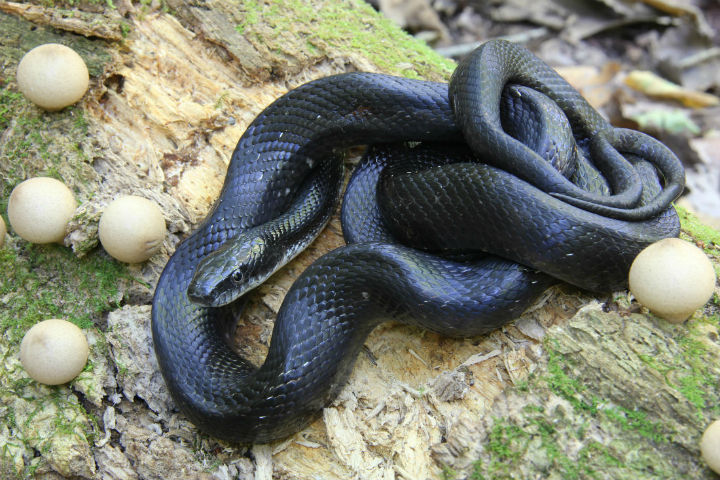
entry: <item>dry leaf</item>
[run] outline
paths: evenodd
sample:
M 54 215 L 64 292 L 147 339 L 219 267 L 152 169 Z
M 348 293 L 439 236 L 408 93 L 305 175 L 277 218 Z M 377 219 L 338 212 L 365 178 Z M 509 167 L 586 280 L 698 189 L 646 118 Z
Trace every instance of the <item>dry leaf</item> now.
M 560 67 L 556 69 L 559 74 L 584 96 L 594 108 L 599 109 L 605 105 L 612 99 L 615 89 L 612 83 L 613 79 L 620 69 L 620 65 L 616 62 L 608 62 L 601 68 L 590 66 L 578 66 Z
M 637 103 L 623 105 L 621 109 L 624 117 L 632 120 L 637 123 L 641 131 L 662 131 L 677 135 L 692 136 L 697 135 L 701 133 L 701 127 L 689 116 L 689 110 L 680 108 L 669 108 L 668 106 L 647 102 L 639 102 Z
M 720 98 L 713 95 L 702 92 L 686 89 L 681 86 L 668 81 L 649 71 L 641 71 L 637 70 L 631 72 L 625 79 L 625 83 L 632 88 L 641 92 L 647 95 L 665 99 L 670 99 L 680 101 L 684 105 L 693 108 L 699 108 L 713 106 L 720 104 Z
M 656 9 L 674 16 L 682 16 L 686 15 L 692 18 L 697 28 L 698 32 L 707 38 L 713 38 L 715 34 L 714 30 L 708 23 L 701 9 L 687 1 L 669 0 L 639 0 L 642 2 Z

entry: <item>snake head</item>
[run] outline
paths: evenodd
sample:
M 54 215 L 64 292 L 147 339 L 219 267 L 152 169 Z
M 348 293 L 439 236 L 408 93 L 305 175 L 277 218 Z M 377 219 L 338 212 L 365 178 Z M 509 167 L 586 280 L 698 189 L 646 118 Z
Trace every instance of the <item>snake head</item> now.
M 194 302 L 211 307 L 219 307 L 230 303 L 260 284 L 273 273 L 276 266 L 268 252 L 267 243 L 263 237 L 248 231 L 228 241 L 215 251 L 209 254 L 199 262 L 187 291 L 188 298 Z

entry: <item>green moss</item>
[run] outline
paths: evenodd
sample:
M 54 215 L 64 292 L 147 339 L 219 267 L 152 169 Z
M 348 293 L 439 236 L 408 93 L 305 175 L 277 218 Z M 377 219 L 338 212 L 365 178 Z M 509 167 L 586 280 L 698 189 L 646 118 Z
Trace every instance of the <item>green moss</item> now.
M 703 410 L 709 408 L 719 411 L 716 400 L 717 386 L 720 381 L 714 364 L 714 360 L 706 344 L 700 338 L 705 335 L 698 327 L 702 323 L 718 324 L 718 318 L 711 317 L 697 322 L 690 322 L 675 340 L 682 355 L 676 358 L 650 356 L 638 353 L 636 357 L 649 368 L 655 371 L 664 379 L 666 384 L 676 390 L 691 404 L 697 408 L 698 415 L 702 415 Z M 579 379 L 571 377 L 568 372 L 572 367 L 572 360 L 553 349 L 552 340 L 545 343 L 548 353 L 548 361 L 546 382 L 552 391 L 572 404 L 576 409 L 594 414 L 602 400 L 594 396 Z M 636 429 L 641 435 L 659 442 L 666 439 L 659 434 L 659 426 L 647 421 L 646 414 L 621 408 L 618 412 L 604 410 L 610 417 L 621 424 L 624 429 Z
M 29 22 L 19 17 L 0 12 L 0 31 L 4 32 L 0 44 L 0 82 L 7 82 L 14 78 L 16 66 L 25 53 L 36 46 L 47 43 L 59 43 L 70 47 L 78 53 L 84 60 L 92 77 L 100 75 L 106 65 L 111 59 L 106 42 L 99 39 L 91 39 Z M 74 8 L 67 11 L 68 14 L 76 14 L 78 10 Z
M 0 13 L 0 30 L 8 33 L 0 42 L 0 62 L 3 68 L 0 77 L 0 130 L 3 140 L 0 144 L 0 159 L 0 211 L 5 212 L 10 191 L 20 182 L 32 176 L 49 176 L 65 181 L 83 201 L 83 194 L 88 195 L 96 175 L 90 164 L 87 151 L 91 149 L 91 140 L 88 136 L 88 122 L 82 109 L 76 106 L 57 112 L 46 112 L 27 101 L 14 84 L 14 75 L 17 64 L 27 51 L 40 44 L 53 42 L 70 46 L 83 57 L 92 76 L 100 74 L 111 57 L 106 49 L 105 42 L 57 31 L 53 29 L 35 25 L 16 17 Z
M 592 439 L 581 429 L 569 430 L 569 439 L 558 430 L 565 425 L 558 422 L 552 413 L 548 414 L 539 406 L 527 412 L 526 421 L 521 424 L 509 419 L 495 419 L 492 429 L 484 446 L 489 458 L 475 462 L 469 480 L 522 478 L 517 467 L 520 462 L 526 464 L 531 463 L 535 465 L 537 474 L 546 476 L 551 472 L 557 478 L 569 479 L 590 478 L 603 478 L 608 467 L 620 467 L 623 463 L 612 451 L 612 449 Z M 578 450 L 576 456 L 570 457 L 563 450 L 563 444 L 572 441 L 585 445 Z
M 457 478 L 458 478 L 458 473 L 448 465 L 442 465 L 441 473 L 442 477 L 443 480 L 453 480 Z
M 43 463 L 50 462 L 62 471 L 68 454 L 78 455 L 77 447 L 89 451 L 89 445 L 95 438 L 98 427 L 97 421 L 88 416 L 85 410 L 76 397 L 70 393 L 67 387 L 46 387 L 31 383 L 20 391 L 8 391 L 4 388 L 0 389 L 0 396 L 4 402 L 11 403 L 15 410 L 10 410 L 18 415 L 18 419 L 13 418 L 8 427 L 12 429 L 16 449 L 34 450 L 42 454 L 43 458 L 36 462 L 23 466 L 24 474 L 29 475 Z M 13 457 L 12 450 L 8 450 L 8 457 Z M 0 385 L 5 383 L 3 378 Z M 12 395 L 15 399 L 11 400 Z
M 80 36 L 57 32 L 51 29 L 38 26 L 17 18 L 0 13 L 0 29 L 9 33 L 0 43 L 0 60 L 3 66 L 3 72 L 0 76 L 0 131 L 4 140 L 0 144 L 0 178 L 0 211 L 5 212 L 10 191 L 21 181 L 33 176 L 50 176 L 62 180 L 72 188 L 82 201 L 84 195 L 90 194 L 96 175 L 90 164 L 88 152 L 94 148 L 88 134 L 89 126 L 83 110 L 76 106 L 57 112 L 46 112 L 27 101 L 14 84 L 14 71 L 21 57 L 30 49 L 39 44 L 53 42 L 65 44 L 77 51 L 85 60 L 92 75 L 98 75 L 111 58 L 102 41 L 92 41 Z
M 496 421 L 487 439 L 486 448 L 491 457 L 488 468 L 493 474 L 508 475 L 511 473 L 512 464 L 521 458 L 526 451 L 530 440 L 530 435 L 517 425 L 511 423 L 506 421 Z M 474 467 L 473 478 L 484 478 L 480 473 L 482 464 L 483 463 L 477 462 Z
M 262 11 L 257 1 L 258 0 L 247 0 L 243 6 L 244 10 L 243 12 L 245 17 L 244 21 L 240 24 L 236 26 L 236 30 L 241 34 L 244 33 L 246 27 L 253 25 L 257 23 L 262 13 Z
M 563 452 L 556 441 L 557 430 L 551 421 L 543 417 L 537 417 L 530 420 L 530 425 L 534 426 L 536 433 L 540 438 L 540 443 L 541 447 L 546 453 L 547 458 L 552 464 L 557 466 L 562 473 L 562 477 L 571 480 L 586 476 L 596 477 L 594 470 L 586 463 L 578 462 L 577 459 L 572 459 Z M 579 434 L 576 438 L 582 438 Z M 579 454 L 587 457 L 587 455 Z
M 671 477 L 668 466 L 654 461 L 650 452 L 658 445 L 668 445 L 667 432 L 645 412 L 610 405 L 575 373 L 573 362 L 546 342 L 549 361 L 547 371 L 521 384 L 518 390 L 526 394 L 538 391 L 547 396 L 556 395 L 568 403 L 574 418 L 555 410 L 549 412 L 541 402 L 525 408 L 522 419 L 496 419 L 486 441 L 484 458 L 476 463 L 470 478 L 517 478 L 518 464 L 537 464 L 538 471 L 564 478 L 646 478 Z M 266 44 L 271 51 L 281 54 L 284 50 L 284 32 L 291 31 L 303 38 L 307 53 L 320 60 L 339 52 L 360 53 L 385 72 L 420 78 L 447 78 L 455 65 L 434 53 L 429 47 L 409 37 L 361 0 L 327 1 L 319 8 L 309 6 L 301 0 L 287 0 L 287 10 L 274 2 L 244 1 L 245 18 L 237 31 Z M 16 251 L 0 250 L 0 264 L 11 276 L 0 281 L 0 324 L 15 346 L 28 326 L 47 316 L 64 316 L 85 327 L 98 320 L 103 312 L 117 305 L 119 298 L 117 278 L 127 275 L 124 268 L 96 253 L 79 260 L 62 247 L 23 246 Z M 87 122 L 81 111 L 72 109 L 47 115 L 28 104 L 12 85 L 9 74 L 0 78 L 0 131 L 7 130 L 8 146 L 0 145 L 0 155 L 9 160 L 0 189 L 0 198 L 6 198 L 10 188 L 29 175 L 45 174 L 68 179 L 83 178 L 87 161 L 81 141 L 87 133 Z M 683 353 L 677 364 L 666 364 L 645 356 L 645 365 L 657 371 L 704 415 L 718 408 L 710 384 L 720 381 L 707 364 L 707 350 L 694 329 L 679 340 Z M 685 229 L 695 239 L 711 247 L 720 245 L 720 234 L 704 226 L 684 210 L 678 208 Z M 71 435 L 79 430 L 89 439 L 97 429 L 77 416 L 67 415 L 56 418 L 56 431 Z M 64 398 L 60 387 L 42 398 L 26 398 L 41 405 L 48 397 L 59 410 L 82 413 L 82 406 Z M 25 377 L 14 377 L 8 387 L 16 397 L 26 397 L 32 382 Z M 9 58 L 17 62 L 29 43 L 43 43 L 50 30 L 41 29 Z M 70 133 L 70 144 L 56 145 L 57 136 L 44 133 L 48 126 Z M 619 438 L 602 444 L 591 434 L 590 423 L 599 420 L 603 438 Z M 11 408 L 0 421 L 11 428 L 20 427 Z M 565 453 L 557 446 L 565 444 L 583 445 L 573 456 Z M 442 472 L 446 479 L 456 475 L 449 467 Z M 701 319 L 718 326 L 718 316 Z M 90 72 L 98 73 L 102 65 L 94 62 Z M 272 34 L 257 29 L 270 26 Z M 43 289 L 45 284 L 52 284 L 52 290 Z M 0 13 L 0 28 L 5 17 Z M 127 368 L 118 364 L 121 373 Z M 23 419 L 25 425 L 33 420 Z
M 7 84 L 3 84 L 0 93 L 0 131 L 4 131 L 10 124 L 10 122 L 14 116 L 16 111 L 22 103 L 24 97 L 20 93 L 7 88 Z
M 7 480 L 22 480 L 23 476 L 17 471 L 14 465 L 13 457 L 11 453 L 7 451 L 8 447 L 12 447 L 6 444 L 1 446 L 0 447 L 0 478 Z
M 635 432 L 641 436 L 657 443 L 665 443 L 669 440 L 663 431 L 663 427 L 660 423 L 649 420 L 648 416 L 645 412 L 632 410 L 622 407 L 612 407 L 603 409 L 602 414 L 607 418 L 611 420 L 621 427 L 622 431 Z
M 0 337 L 0 411 L 0 422 L 10 430 L 10 436 L 19 443 L 7 452 L 7 462 L 17 465 L 19 451 L 39 451 L 43 456 L 43 460 L 25 466 L 23 474 L 28 475 L 44 461 L 62 462 L 66 449 L 88 448 L 99 430 L 96 419 L 87 411 L 67 386 L 50 387 L 39 385 L 26 376 L 18 360 L 19 344 L 27 330 L 38 321 L 55 317 L 68 319 L 82 328 L 88 329 L 101 322 L 103 313 L 117 307 L 121 299 L 120 283 L 131 279 L 125 267 L 96 252 L 81 258 L 76 258 L 69 249 L 56 245 L 32 245 L 18 239 L 0 250 L 0 266 L 6 274 L 0 281 L 0 327 L 3 333 Z M 100 350 L 91 352 L 91 357 L 107 352 L 107 346 L 101 334 L 93 348 Z M 94 364 L 90 361 L 79 378 L 84 375 L 92 377 Z
M 543 343 L 548 361 L 520 388 L 514 387 L 508 393 L 507 405 L 525 404 L 521 411 L 511 411 L 507 417 L 495 419 L 484 443 L 484 450 L 470 475 L 470 479 L 543 478 L 549 477 L 566 479 L 605 478 L 628 479 L 675 478 L 682 472 L 694 472 L 687 478 L 703 478 L 707 476 L 691 452 L 705 425 L 720 414 L 717 399 L 720 387 L 720 369 L 717 364 L 718 350 L 716 343 L 717 317 L 704 317 L 688 322 L 684 328 L 655 323 L 637 314 L 625 319 L 616 314 L 589 309 L 565 326 L 550 332 Z M 624 388 L 614 380 L 624 374 L 635 375 L 642 384 L 657 385 L 655 396 L 675 403 L 668 406 L 681 420 L 656 405 L 653 400 L 637 397 L 637 391 L 623 398 Z M 587 365 L 591 359 L 606 358 L 597 352 L 608 352 L 607 358 L 617 358 L 623 366 L 614 372 L 610 366 Z M 596 351 L 588 350 L 587 345 L 601 342 Z M 622 322 L 634 322 L 627 328 Z M 604 340 L 601 335 L 613 335 Z M 623 335 L 633 336 L 623 341 Z M 674 389 L 677 395 L 667 394 Z
M 716 328 L 720 328 L 720 314 L 718 313 L 706 315 L 697 320 L 702 323 L 706 323 L 715 327 Z M 713 305 L 716 309 L 716 311 L 720 310 L 720 296 L 716 293 L 715 293 L 709 303 Z
M 702 415 L 702 410 L 709 406 L 713 407 L 716 411 L 720 411 L 715 400 L 716 392 L 714 387 L 720 380 L 710 366 L 713 365 L 713 359 L 707 346 L 699 338 L 704 334 L 697 329 L 698 325 L 705 322 L 717 325 L 717 318 L 709 317 L 696 322 L 689 322 L 686 329 L 676 340 L 683 356 L 669 363 L 661 361 L 654 357 L 639 355 L 640 359 L 650 368 L 656 371 L 665 379 L 665 383 L 678 391 L 694 406 L 698 409 L 698 415 Z
M 110 260 L 96 252 L 80 259 L 74 257 L 69 249 L 53 245 L 44 246 L 40 245 L 21 244 L 17 251 L 6 248 L 0 250 L 0 266 L 6 274 L 0 280 L 0 298 L 8 299 L 0 307 L 0 325 L 11 345 L 19 342 L 27 329 L 38 321 L 49 318 L 65 318 L 83 328 L 87 328 L 100 319 L 100 314 L 117 306 L 120 299 L 119 281 L 130 278 L 124 266 Z M 50 283 L 53 289 L 45 288 Z
M 548 374 L 545 378 L 549 388 L 559 396 L 565 399 L 578 410 L 587 412 L 594 415 L 597 411 L 597 406 L 598 402 L 596 398 L 586 396 L 587 388 L 578 379 L 570 377 L 567 373 L 567 369 L 571 362 L 553 347 L 551 339 L 544 344 L 547 350 L 548 358 L 547 370 Z
M 496 419 L 485 443 L 485 454 L 475 463 L 469 477 L 473 480 L 522 478 L 528 472 L 534 472 L 529 476 L 544 478 L 552 474 L 553 478 L 574 479 L 597 478 L 653 478 L 652 470 L 662 471 L 666 468 L 647 460 L 653 456 L 647 452 L 653 447 L 638 441 L 633 434 L 616 445 L 612 437 L 618 434 L 601 423 L 589 429 L 588 424 L 598 419 L 584 411 L 577 417 L 569 417 L 558 410 L 546 411 L 538 405 L 536 409 L 526 410 L 522 417 Z M 567 453 L 567 445 L 582 446 L 573 453 Z M 624 415 L 620 415 L 616 423 L 629 422 Z M 635 445 L 631 451 L 624 446 L 625 442 Z M 598 434 L 606 439 L 604 444 L 597 440 Z
M 123 38 L 127 38 L 131 31 L 131 29 L 130 25 L 126 22 L 123 22 L 120 24 L 121 34 Z
M 695 215 L 681 207 L 677 206 L 675 207 L 680 219 L 682 229 L 690 235 L 694 240 L 707 244 L 706 248 L 711 246 L 720 247 L 720 232 L 703 224 Z M 716 249 L 714 253 L 718 253 Z
M 550 390 L 570 403 L 580 415 L 599 415 L 612 422 L 622 430 L 636 434 L 659 443 L 667 442 L 667 437 L 670 432 L 664 431 L 663 426 L 656 421 L 650 420 L 646 412 L 631 410 L 621 406 L 611 406 L 605 401 L 597 397 L 580 379 L 572 377 L 568 372 L 573 368 L 573 360 L 557 351 L 553 348 L 552 341 L 546 341 L 548 356 L 547 375 L 544 379 Z M 662 366 L 653 359 L 641 358 L 648 365 L 665 376 L 670 369 L 682 368 L 678 365 L 671 367 Z M 671 384 L 683 394 L 683 389 Z M 600 409 L 601 403 L 606 405 Z
M 720 380 L 717 370 L 710 367 L 717 361 L 712 356 L 706 344 L 699 339 L 706 334 L 698 330 L 700 322 L 689 325 L 687 332 L 678 339 L 678 343 L 682 350 L 683 360 L 687 367 L 678 377 L 678 390 L 694 405 L 698 408 L 698 415 L 705 408 L 710 407 L 715 414 L 720 413 L 720 405 L 717 401 L 718 387 Z M 718 316 L 705 318 L 705 322 L 718 326 Z
M 25 99 L 16 95 L 6 87 L 0 94 L 0 103 L 7 107 L 7 116 L 13 120 L 10 124 L 6 123 L 5 141 L 0 146 L 0 156 L 7 160 L 0 164 L 0 172 L 3 178 L 0 184 L 0 208 L 6 212 L 8 198 L 11 190 L 21 181 L 34 176 L 48 176 L 59 179 L 72 187 L 77 194 L 95 178 L 95 174 L 83 149 L 82 143 L 87 142 L 88 126 L 84 113 L 81 109 L 73 107 L 54 114 L 43 112 L 29 104 Z
M 282 8 L 274 2 L 258 2 L 254 0 L 245 0 L 239 8 L 246 12 L 246 18 L 236 28 L 248 38 L 258 34 L 257 41 L 266 44 L 270 51 L 284 51 L 288 43 L 285 39 L 288 32 L 297 37 L 304 38 L 308 53 L 320 60 L 338 52 L 351 52 L 360 53 L 384 72 L 416 78 L 446 78 L 454 69 L 454 63 L 437 54 L 427 45 L 412 38 L 362 0 L 328 0 L 319 4 L 309 4 L 302 0 L 286 0 Z

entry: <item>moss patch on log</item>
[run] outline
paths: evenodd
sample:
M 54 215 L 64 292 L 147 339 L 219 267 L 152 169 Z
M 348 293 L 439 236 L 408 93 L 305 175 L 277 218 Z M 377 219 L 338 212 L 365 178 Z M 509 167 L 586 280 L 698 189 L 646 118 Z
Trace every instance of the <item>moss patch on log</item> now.
M 0 30 L 7 32 L 0 44 L 0 63 L 3 67 L 0 76 L 0 130 L 3 134 L 3 140 L 0 144 L 0 177 L 0 209 L 5 213 L 10 192 L 18 183 L 33 176 L 50 176 L 65 182 L 79 197 L 80 202 L 94 190 L 97 176 L 90 163 L 93 156 L 92 139 L 88 138 L 88 126 L 85 114 L 80 106 L 69 107 L 59 112 L 47 112 L 34 105 L 18 92 L 15 82 L 15 73 L 17 65 L 24 54 L 35 46 L 46 43 L 60 43 L 71 47 L 83 57 L 92 76 L 99 76 L 110 57 L 105 43 L 35 25 L 29 22 L 0 12 Z
M 0 424 L 4 425 L 0 431 L 0 463 L 19 473 L 30 474 L 39 468 L 50 468 L 66 475 L 94 472 L 90 444 L 98 431 L 97 422 L 67 385 L 54 387 L 40 385 L 28 378 L 18 361 L 19 344 L 26 331 L 37 322 L 50 318 L 64 318 L 80 326 L 91 339 L 91 356 L 86 368 L 71 385 L 97 404 L 103 395 L 101 383 L 107 352 L 102 332 L 96 327 L 103 323 L 102 313 L 118 306 L 122 296 L 122 279 L 130 280 L 124 266 L 110 260 L 99 251 L 78 259 L 69 249 L 55 245 L 30 245 L 18 239 L 0 249 L 0 267 L 6 274 L 0 281 L 0 297 L 2 301 L 0 324 L 3 333 L 0 337 Z M 41 454 L 36 459 L 32 451 Z
M 180 0 L 168 0 L 169 7 L 193 29 L 201 32 L 208 39 L 223 46 L 235 59 L 251 79 L 262 81 L 294 74 L 309 66 L 330 60 L 354 57 L 385 73 L 432 80 L 447 79 L 454 68 L 453 62 L 439 55 L 425 44 L 412 38 L 362 0 L 325 0 L 308 3 L 302 0 L 288 0 L 281 2 L 266 2 L 255 0 L 198 0 L 187 2 Z
M 487 429 L 483 454 L 473 467 L 470 479 L 526 478 L 615 478 L 619 479 L 684 478 L 713 478 L 712 472 L 699 461 L 699 440 L 705 426 L 720 414 L 716 399 L 720 393 L 720 347 L 717 318 L 698 317 L 681 326 L 671 325 L 650 315 L 604 312 L 598 303 L 584 308 L 566 324 L 551 328 L 544 342 L 547 353 L 547 362 L 532 375 L 526 384 L 507 390 L 506 409 L 496 409 Z
M 131 281 L 125 267 L 97 251 L 79 260 L 69 249 L 56 245 L 33 245 L 12 236 L 0 252 L 0 267 L 5 273 L 0 282 L 0 352 L 0 468 L 3 478 L 24 478 L 43 471 L 53 470 L 65 475 L 94 476 L 95 466 L 91 452 L 92 441 L 98 430 L 96 421 L 69 386 L 50 387 L 37 384 L 28 378 L 18 361 L 19 344 L 26 331 L 37 322 L 50 318 L 65 318 L 80 326 L 92 340 L 93 350 L 88 364 L 76 381 L 75 389 L 97 402 L 103 388 L 94 382 L 98 356 L 108 355 L 98 326 L 103 323 L 102 314 L 117 307 L 122 297 L 123 281 Z M 40 44 L 53 42 L 68 45 L 84 58 L 92 76 L 99 76 L 110 57 L 105 43 L 30 23 L 0 12 L 0 30 L 5 32 L 0 43 L 0 131 L 4 140 L 0 143 L 0 210 L 7 223 L 7 203 L 11 191 L 21 181 L 34 176 L 49 176 L 61 180 L 71 188 L 80 202 L 92 196 L 99 179 L 90 162 L 94 153 L 86 116 L 81 106 L 70 107 L 60 112 L 46 112 L 27 101 L 17 90 L 14 77 L 17 63 L 28 50 Z
M 0 268 L 9 273 L 0 280 L 0 297 L 6 300 L 0 322 L 4 337 L 13 345 L 18 344 L 27 329 L 39 321 L 49 318 L 64 318 L 84 329 L 100 323 L 102 313 L 117 307 L 122 296 L 121 287 L 123 278 L 130 279 L 125 267 L 98 251 L 81 259 L 76 258 L 69 249 L 54 245 L 34 245 L 19 241 L 0 250 Z

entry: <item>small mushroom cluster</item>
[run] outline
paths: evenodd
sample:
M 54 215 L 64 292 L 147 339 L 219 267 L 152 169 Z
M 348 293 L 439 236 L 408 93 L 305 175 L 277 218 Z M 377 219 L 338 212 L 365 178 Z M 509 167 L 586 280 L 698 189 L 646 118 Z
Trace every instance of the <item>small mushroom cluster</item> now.
M 77 203 L 71 190 L 63 183 L 56 179 L 45 177 L 34 177 L 18 184 L 11 193 L 8 204 L 8 217 L 12 228 L 17 235 L 29 242 L 42 244 L 62 242 L 66 234 L 67 225 L 74 213 Z M 21 344 L 20 360 L 29 376 L 40 383 L 55 385 L 69 382 L 83 370 L 88 357 L 89 347 L 83 331 L 72 323 L 62 319 L 50 319 L 38 323 L 27 332 Z M 159 207 L 152 201 L 136 196 L 123 196 L 112 202 L 100 217 L 99 234 L 102 243 L 108 253 L 119 260 L 130 263 L 143 262 L 159 250 L 166 233 L 165 221 Z M 4 221 L 0 218 L 0 248 L 6 233 Z
M 79 101 L 86 93 L 89 83 L 88 70 L 82 58 L 72 49 L 60 44 L 45 44 L 30 50 L 19 63 L 16 76 L 18 87 L 28 100 L 47 111 L 58 111 Z M 34 177 L 17 184 L 9 196 L 7 216 L 13 232 L 28 242 L 38 244 L 63 243 L 67 233 L 67 227 L 77 208 L 77 202 L 71 189 L 59 180 L 47 177 Z M 50 319 L 38 323 L 27 331 L 20 348 L 20 360 L 28 375 L 40 383 L 55 385 L 69 382 L 82 371 L 87 361 L 89 350 L 87 339 L 81 329 L 71 322 L 61 319 Z M 102 214 L 98 227 L 100 240 L 106 251 L 116 259 L 129 263 L 144 262 L 159 250 L 166 235 L 165 220 L 159 207 L 152 201 L 136 196 L 123 196 L 110 203 Z M 3 246 L 7 231 L 4 220 L 0 216 L 0 247 Z
M 61 181 L 47 177 L 34 177 L 20 183 L 11 192 L 8 205 L 8 217 L 12 228 L 20 237 L 32 243 L 42 244 L 51 243 L 61 243 L 65 237 L 67 226 L 77 207 L 77 203 L 71 190 Z M 145 261 L 157 252 L 161 246 L 166 233 L 165 221 L 161 211 L 157 204 L 145 198 L 130 195 L 119 198 L 109 204 L 104 211 L 99 222 L 99 236 L 101 244 L 110 255 L 119 260 L 128 263 L 139 263 Z M 5 226 L 3 221 L 2 226 L 3 239 Z

